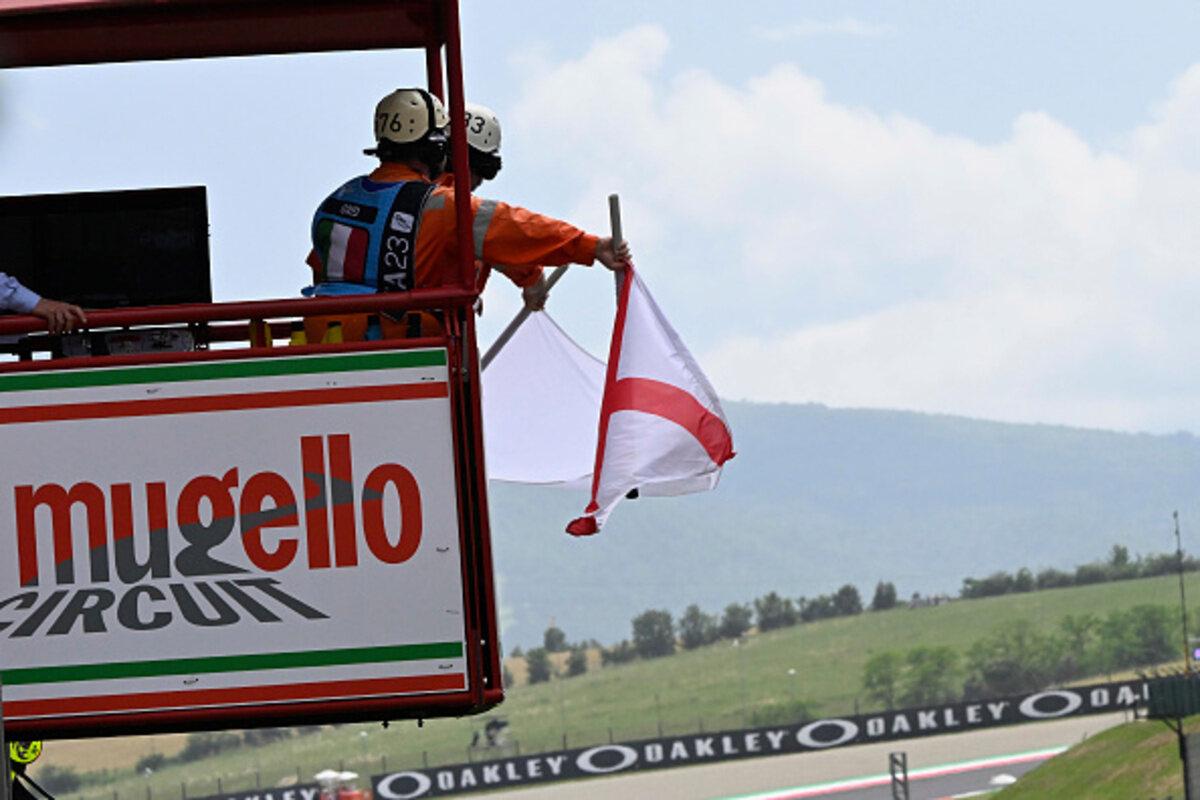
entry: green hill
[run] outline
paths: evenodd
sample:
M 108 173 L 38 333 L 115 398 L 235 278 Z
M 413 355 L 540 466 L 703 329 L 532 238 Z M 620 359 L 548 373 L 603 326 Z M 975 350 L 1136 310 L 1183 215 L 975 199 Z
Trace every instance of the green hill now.
M 1182 771 L 1176 734 L 1160 721 L 1140 720 L 1104 731 L 1048 761 L 1023 777 L 1015 784 L 994 795 L 995 800 L 1042 800 L 1049 797 L 1058 800 L 1128 800 L 1132 798 L 1183 797 Z M 1195 731 L 1196 719 L 1185 720 L 1185 730 Z
M 802 704 L 813 716 L 829 716 L 873 709 L 861 689 L 862 667 L 873 654 L 886 650 L 905 651 L 917 645 L 950 647 L 961 652 L 999 626 L 1016 619 L 1030 619 L 1042 630 L 1054 630 L 1064 615 L 1090 613 L 1102 617 L 1110 611 L 1145 604 L 1178 607 L 1178 583 L 1172 576 L 948 603 L 941 606 L 872 613 L 821 621 L 749 636 L 736 648 L 726 641 L 669 657 L 592 670 L 582 676 L 512 689 L 499 710 L 522 753 L 625 740 L 686 733 L 793 721 Z M 353 769 L 364 776 L 413 765 L 464 762 L 472 733 L 483 725 L 480 719 L 397 722 L 385 729 L 376 724 L 334 726 L 259 748 L 241 748 L 213 759 L 161 769 L 150 776 L 137 776 L 125 765 L 122 779 L 59 797 L 124 798 L 198 796 L 216 793 L 218 776 L 224 790 L 278 784 L 281 779 L 307 779 L 324 768 Z M 1200 602 L 1200 573 L 1190 573 L 1187 585 L 1188 595 Z M 52 742 L 40 767 L 54 763 Z M 1191 621 L 1200 622 L 1200 612 L 1191 612 Z
M 1171 511 L 1180 510 L 1185 551 L 1200 532 L 1194 498 L 1200 475 L 1200 439 L 1188 434 L 1161 436 L 991 422 L 907 412 L 833 409 L 817 405 L 727 403 L 736 452 L 715 492 L 676 498 L 653 498 L 622 502 L 599 535 L 582 540 L 563 534 L 565 523 L 580 514 L 587 500 L 581 493 L 494 483 L 490 499 L 505 646 L 536 647 L 552 619 L 573 641 L 591 639 L 611 643 L 630 636 L 630 620 L 645 609 L 667 609 L 677 617 L 691 602 L 714 614 L 732 602 L 746 602 L 773 590 L 791 598 L 831 593 L 844 583 L 854 583 L 868 602 L 877 581 L 892 581 L 902 596 L 958 592 L 963 578 L 1028 567 L 1066 569 L 1105 556 L 1115 543 L 1138 555 L 1175 551 Z

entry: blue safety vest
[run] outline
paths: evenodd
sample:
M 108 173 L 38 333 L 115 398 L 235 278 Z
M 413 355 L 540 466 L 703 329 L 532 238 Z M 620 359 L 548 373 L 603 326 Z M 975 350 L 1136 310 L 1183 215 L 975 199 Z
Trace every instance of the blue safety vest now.
M 314 215 L 312 226 L 313 246 L 320 263 L 316 283 L 354 284 L 368 291 L 406 291 L 415 287 L 415 245 L 422 209 L 435 184 L 423 181 L 376 182 L 362 176 L 350 180 L 327 198 Z

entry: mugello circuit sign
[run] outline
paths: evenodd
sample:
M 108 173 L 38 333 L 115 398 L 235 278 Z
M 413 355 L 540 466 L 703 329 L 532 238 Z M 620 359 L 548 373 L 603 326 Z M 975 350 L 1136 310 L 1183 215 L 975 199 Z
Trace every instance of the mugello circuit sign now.
M 200 362 L 0 375 L 0 436 L 6 456 L 0 468 L 0 648 L 6 722 L 73 717 L 418 695 L 467 689 L 463 579 L 445 349 L 432 349 Z
M 1130 709 L 1148 699 L 1147 683 L 1138 680 L 1043 691 L 1022 696 L 823 719 L 790 725 L 706 733 L 595 746 L 571 750 L 432 768 L 399 771 L 371 778 L 375 800 L 407 800 L 565 780 L 765 756 L 787 754 L 950 733 L 1011 724 Z M 223 800 L 250 800 L 249 796 L 229 796 Z

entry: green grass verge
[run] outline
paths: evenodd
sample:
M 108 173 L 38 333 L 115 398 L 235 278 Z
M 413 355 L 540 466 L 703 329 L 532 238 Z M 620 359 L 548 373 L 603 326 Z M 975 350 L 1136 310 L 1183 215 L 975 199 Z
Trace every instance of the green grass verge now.
M 1058 800 L 1135 800 L 1183 796 L 1182 768 L 1176 734 L 1161 721 L 1141 720 L 1109 729 L 1049 760 L 1021 778 L 1018 782 L 995 795 L 996 800 L 1042 800 L 1049 797 Z M 1185 721 L 1185 731 L 1195 731 L 1196 717 Z
M 746 637 L 739 648 L 725 642 L 664 658 L 595 670 L 575 678 L 510 689 L 504 704 L 494 712 L 505 716 L 522 754 L 592 744 L 676 734 L 789 722 L 796 705 L 803 702 L 814 716 L 827 716 L 874 710 L 861 689 L 862 667 L 875 652 L 944 645 L 962 651 L 1006 622 L 1023 618 L 1050 632 L 1064 615 L 1090 613 L 1101 616 L 1143 603 L 1179 607 L 1179 586 L 1174 576 L 963 601 L 914 610 L 900 609 L 818 622 Z M 308 780 L 321 768 L 350 769 L 365 776 L 391 770 L 465 761 L 472 732 L 483 725 L 480 719 L 393 722 L 386 730 L 376 723 L 332 726 L 315 735 L 297 737 L 261 748 L 244 748 L 198 763 L 168 766 L 151 776 L 133 776 L 59 796 L 63 800 L 147 800 L 216 794 L 218 777 L 224 791 L 277 785 L 281 780 Z M 1186 585 L 1190 598 L 1200 599 L 1200 574 L 1190 574 Z M 1188 609 L 1193 622 L 1200 621 L 1200 612 Z

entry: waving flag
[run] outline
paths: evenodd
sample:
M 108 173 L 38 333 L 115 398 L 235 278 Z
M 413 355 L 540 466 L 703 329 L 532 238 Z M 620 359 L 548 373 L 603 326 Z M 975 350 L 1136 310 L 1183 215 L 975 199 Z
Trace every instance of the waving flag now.
M 634 491 L 644 496 L 670 496 L 712 489 L 718 482 L 723 464 L 734 456 L 730 431 L 716 394 L 689 351 L 659 309 L 637 272 L 628 268 L 621 288 L 601 407 L 591 498 L 584 515 L 567 525 L 567 532 L 580 537 L 597 533 L 619 500 Z
M 485 446 L 488 478 L 492 480 L 587 491 L 591 484 L 596 445 L 596 433 L 606 372 L 605 364 L 576 344 L 544 310 L 531 314 L 482 374 Z

